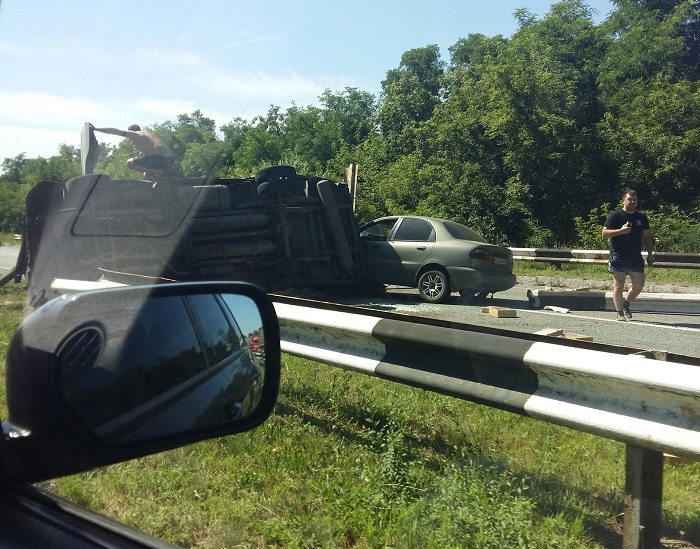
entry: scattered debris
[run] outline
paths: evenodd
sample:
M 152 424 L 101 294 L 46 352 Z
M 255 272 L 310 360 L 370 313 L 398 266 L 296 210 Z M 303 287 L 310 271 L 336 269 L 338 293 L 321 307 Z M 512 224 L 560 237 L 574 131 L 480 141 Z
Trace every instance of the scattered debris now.
M 483 307 L 481 312 L 487 313 L 491 316 L 499 318 L 516 318 L 517 314 L 516 310 L 506 307 L 491 306 L 487 307 Z
M 593 337 L 588 335 L 571 333 L 565 333 L 563 329 L 551 328 L 545 328 L 534 333 L 537 335 L 541 335 L 553 337 L 557 337 L 567 339 L 583 341 L 593 341 Z
M 535 334 L 540 335 L 542 335 L 554 337 L 560 337 L 564 335 L 564 330 L 562 329 L 549 328 L 545 328 L 536 332 L 535 333 Z
M 543 291 L 547 291 L 550 292 L 555 291 L 559 291 L 576 292 L 591 291 L 591 287 L 580 287 L 569 289 L 556 288 L 548 286 L 543 288 Z
M 571 333 L 573 334 L 564 334 L 563 338 L 567 339 L 583 341 L 593 341 L 593 337 L 589 335 L 581 334 L 575 334 Z
M 561 307 L 549 305 L 544 307 L 544 310 L 547 310 L 559 313 L 564 313 L 564 314 L 569 312 L 569 309 L 562 307 Z
M 671 465 L 676 465 L 694 463 L 698 460 L 693 459 L 684 457 L 678 456 L 671 454 L 663 453 L 664 463 Z

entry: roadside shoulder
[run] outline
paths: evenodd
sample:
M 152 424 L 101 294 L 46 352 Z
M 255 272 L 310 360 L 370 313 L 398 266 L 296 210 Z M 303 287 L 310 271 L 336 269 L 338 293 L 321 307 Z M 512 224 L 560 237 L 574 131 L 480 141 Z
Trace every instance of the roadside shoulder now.
M 547 287 L 555 289 L 573 289 L 588 288 L 592 290 L 603 291 L 612 291 L 612 281 L 608 281 L 597 279 L 589 279 L 573 277 L 533 276 L 522 276 L 518 275 L 516 285 L 531 288 L 543 288 Z M 696 294 L 700 294 L 700 286 L 694 286 L 677 283 L 667 283 L 647 282 L 643 290 L 644 293 Z

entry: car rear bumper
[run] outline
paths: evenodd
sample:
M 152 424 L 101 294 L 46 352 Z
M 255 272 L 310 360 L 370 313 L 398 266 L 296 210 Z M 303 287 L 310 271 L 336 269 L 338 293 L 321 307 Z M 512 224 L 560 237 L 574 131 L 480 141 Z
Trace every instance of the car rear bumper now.
M 501 271 L 489 270 L 477 270 L 465 267 L 447 267 L 452 283 L 452 291 L 459 291 L 465 289 L 475 290 L 475 292 L 482 291 L 494 292 L 507 290 L 516 285 L 516 276 L 511 273 Z

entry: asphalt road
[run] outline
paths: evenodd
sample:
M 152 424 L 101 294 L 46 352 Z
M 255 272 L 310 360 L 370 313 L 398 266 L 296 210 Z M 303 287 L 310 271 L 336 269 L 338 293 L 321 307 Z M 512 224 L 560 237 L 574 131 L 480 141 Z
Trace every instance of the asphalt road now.
M 18 252 L 19 250 L 19 246 L 0 246 L 0 278 L 6 274 L 15 266 Z
M 566 336 L 582 335 L 591 337 L 593 342 L 597 342 L 635 348 L 641 351 L 663 351 L 700 358 L 700 305 L 698 314 L 681 314 L 633 311 L 633 320 L 628 322 L 617 321 L 612 311 L 572 311 L 561 313 L 531 308 L 527 296 L 527 289 L 543 289 L 541 287 L 519 284 L 511 290 L 497 293 L 482 305 L 468 304 L 455 295 L 450 303 L 439 305 L 422 302 L 415 289 L 405 289 L 390 287 L 385 295 L 365 296 L 334 296 L 330 299 L 343 303 L 407 314 L 529 333 L 533 333 L 549 328 L 563 330 Z M 481 311 L 486 306 L 508 307 L 516 311 L 516 318 L 498 318 Z M 315 296 L 316 300 L 324 296 Z
M 481 305 L 467 304 L 455 295 L 450 303 L 440 305 L 424 303 L 420 299 L 416 290 L 390 287 L 385 295 L 339 294 L 314 294 L 311 298 L 391 311 L 405 314 L 436 318 L 471 324 L 496 327 L 521 332 L 532 333 L 549 328 L 563 330 L 567 336 L 579 335 L 590 336 L 593 341 L 645 350 L 666 351 L 700 358 L 700 306 L 697 314 L 676 314 L 636 311 L 631 322 L 616 322 L 614 313 L 607 311 L 573 311 L 561 313 L 531 308 L 527 296 L 528 289 L 543 289 L 529 282 L 525 284 L 520 283 L 510 290 L 498 293 Z M 0 276 L 6 274 L 15 264 L 18 246 L 0 246 Z M 481 311 L 483 306 L 507 307 L 516 310 L 516 318 L 497 318 Z

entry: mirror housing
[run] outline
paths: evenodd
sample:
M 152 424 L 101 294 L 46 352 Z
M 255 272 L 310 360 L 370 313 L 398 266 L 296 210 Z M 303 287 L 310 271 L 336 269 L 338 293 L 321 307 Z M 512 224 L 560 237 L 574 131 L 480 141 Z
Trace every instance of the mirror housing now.
M 14 476 L 30 483 L 71 474 L 212 438 L 249 430 L 261 424 L 271 413 L 278 395 L 280 370 L 279 327 L 274 307 L 263 289 L 247 283 L 207 282 L 114 288 L 75 293 L 52 299 L 28 316 L 13 337 L 8 350 L 6 384 L 9 419 L 3 423 L 5 454 L 10 456 L 8 465 Z

